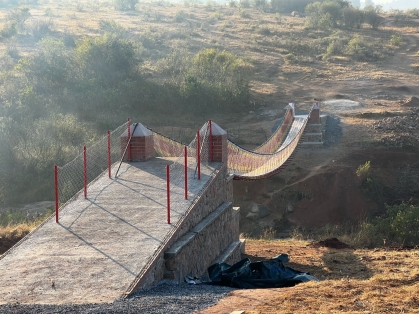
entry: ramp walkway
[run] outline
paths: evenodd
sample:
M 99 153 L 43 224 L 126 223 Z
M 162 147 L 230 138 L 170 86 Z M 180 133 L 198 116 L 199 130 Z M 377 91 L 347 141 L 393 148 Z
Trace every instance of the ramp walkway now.
M 58 224 L 51 218 L 1 257 L 0 262 L 0 303 L 36 303 L 49 304 L 111 302 L 124 295 L 159 249 L 162 249 L 173 231 L 174 226 L 191 204 L 198 192 L 211 180 L 211 176 L 219 163 L 212 163 L 201 169 L 201 180 L 195 180 L 193 167 L 189 172 L 189 200 L 184 200 L 184 187 L 180 184 L 171 186 L 171 194 L 177 205 L 171 214 L 171 224 L 167 224 L 166 189 L 166 165 L 172 163 L 173 158 L 154 158 L 145 162 L 123 163 L 118 177 L 113 179 L 103 176 L 90 185 L 87 200 L 82 195 L 60 210 L 60 220 Z
M 238 261 L 245 245 L 239 239 L 239 208 L 232 207 L 233 193 L 232 180 L 260 180 L 276 174 L 292 159 L 307 124 L 318 124 L 320 108 L 317 104 L 308 115 L 296 116 L 293 104 L 287 112 L 283 123 L 270 139 L 253 151 L 246 150 L 228 140 L 226 132 L 210 120 L 199 130 L 194 140 L 187 146 L 145 127 L 138 122 L 132 129 L 129 121 L 89 148 L 84 147 L 83 153 L 63 167 L 54 166 L 56 205 L 56 213 L 11 249 L 0 257 L 0 303 L 30 303 L 47 304 L 112 302 L 116 299 L 127 296 L 135 290 L 154 285 L 164 278 L 182 282 L 185 275 L 201 276 L 212 263 L 226 261 L 233 264 Z M 167 185 L 170 189 L 170 224 L 168 220 Z M 166 170 L 173 174 L 169 184 L 166 180 Z M 138 161 L 121 163 L 121 169 L 117 161 Z

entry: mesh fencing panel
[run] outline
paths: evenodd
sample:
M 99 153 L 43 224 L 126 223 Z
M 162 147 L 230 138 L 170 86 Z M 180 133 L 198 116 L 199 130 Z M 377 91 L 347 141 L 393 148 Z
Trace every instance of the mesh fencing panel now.
M 92 182 L 102 174 L 107 174 L 109 162 L 108 159 L 108 155 L 110 158 L 110 163 L 112 168 L 120 162 L 123 152 L 127 145 L 127 123 L 125 123 L 92 145 L 86 148 L 86 183 L 88 184 Z M 58 197 L 60 206 L 69 202 L 83 192 L 84 186 L 84 151 L 70 162 L 63 166 L 58 168 Z M 108 154 L 108 143 L 110 149 Z
M 244 180 L 251 180 L 262 179 L 277 173 L 294 152 L 303 134 L 306 125 L 308 121 L 310 114 L 305 117 L 296 117 L 293 122 L 287 136 L 283 142 L 273 154 L 263 154 L 247 150 L 239 146 L 232 141 L 228 141 L 228 169 L 229 173 L 234 175 L 235 179 Z
M 285 117 L 282 123 L 277 128 L 267 141 L 253 150 L 254 152 L 264 154 L 271 154 L 275 152 L 286 137 L 287 133 L 292 125 L 293 118 L 293 110 L 290 109 L 289 108 L 285 114 Z

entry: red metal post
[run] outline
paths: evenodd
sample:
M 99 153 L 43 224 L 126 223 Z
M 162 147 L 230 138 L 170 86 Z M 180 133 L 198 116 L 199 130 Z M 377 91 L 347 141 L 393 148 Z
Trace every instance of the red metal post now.
M 128 161 L 131 161 L 131 148 L 129 142 L 130 144 L 131 133 L 130 128 L 131 130 L 130 125 L 130 118 L 128 118 L 127 121 L 127 137 L 128 153 Z
M 201 132 L 197 131 L 197 162 L 198 176 L 198 180 L 200 180 L 200 173 L 201 175 L 200 170 L 200 133 Z
M 111 140 L 110 131 L 108 131 L 108 160 L 108 173 L 110 179 L 111 177 Z
M 213 121 L 209 120 L 210 134 L 210 160 L 212 163 L 213 159 L 213 145 L 212 130 L 212 122 Z
M 185 184 L 185 200 L 189 199 L 188 198 L 188 174 L 187 153 L 187 146 L 185 146 L 184 149 L 184 166 Z
M 56 164 L 54 167 L 54 176 L 55 194 L 55 205 L 56 223 L 60 222 L 59 221 L 59 215 L 58 211 L 59 207 L 58 184 L 58 168 Z
M 86 146 L 84 146 L 83 151 L 84 161 L 84 165 L 83 170 L 84 168 L 84 197 L 87 198 L 87 161 Z
M 166 166 L 166 170 L 167 188 L 167 223 L 170 224 L 170 169 L 169 165 Z

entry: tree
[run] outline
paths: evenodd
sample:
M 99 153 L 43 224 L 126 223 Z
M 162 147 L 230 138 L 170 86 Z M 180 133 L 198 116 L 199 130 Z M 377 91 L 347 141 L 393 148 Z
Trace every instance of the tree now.
M 347 7 L 342 9 L 342 21 L 343 25 L 347 28 L 360 28 L 363 22 L 364 17 L 363 12 L 359 8 L 353 7 Z
M 364 9 L 364 14 L 365 22 L 369 24 L 370 24 L 373 29 L 377 29 L 380 24 L 381 24 L 382 18 L 378 13 L 375 7 L 371 6 L 369 6 Z

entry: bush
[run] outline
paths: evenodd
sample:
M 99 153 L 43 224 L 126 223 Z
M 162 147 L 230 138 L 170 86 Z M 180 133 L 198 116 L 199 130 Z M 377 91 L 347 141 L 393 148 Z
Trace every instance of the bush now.
M 364 9 L 364 18 L 365 22 L 369 24 L 373 29 L 377 29 L 380 24 L 381 24 L 383 18 L 380 16 L 379 15 L 374 7 L 370 6 Z
M 28 7 L 21 7 L 13 9 L 8 13 L 7 18 L 7 20 L 11 23 L 16 25 L 16 26 L 19 31 L 23 31 L 25 27 L 24 25 L 26 21 L 31 15 L 30 11 Z
M 137 62 L 133 44 L 128 40 L 116 37 L 109 34 L 106 34 L 105 36 L 93 39 L 87 38 L 77 47 L 76 56 L 81 72 L 82 77 L 87 78 L 93 77 L 105 84 L 114 84 L 130 76 L 131 73 L 135 72 L 135 65 Z
M 249 8 L 251 7 L 250 0 L 239 0 L 239 4 L 240 8 Z
M 267 10 L 269 6 L 267 0 L 253 0 L 253 6 L 257 9 L 263 12 L 267 11 Z
M 401 45 L 403 41 L 401 36 L 393 35 L 392 35 L 389 41 L 392 46 L 397 46 L 397 47 L 401 46 Z
M 30 31 L 33 37 L 38 40 L 48 35 L 52 30 L 53 23 L 51 19 L 39 19 L 32 22 L 30 27 Z
M 362 11 L 358 8 L 351 7 L 347 7 L 342 9 L 342 24 L 347 28 L 360 28 L 363 22 L 364 18 L 363 11 Z
M 4 25 L 3 26 L 0 31 L 0 37 L 3 38 L 9 38 L 15 36 L 17 33 L 17 24 L 15 23 L 8 23 Z
M 195 56 L 190 64 L 183 63 L 188 66 L 187 71 L 180 71 L 179 81 L 180 94 L 184 101 L 188 105 L 187 109 L 193 112 L 203 112 L 211 110 L 229 110 L 232 105 L 238 105 L 247 102 L 249 95 L 249 89 L 248 85 L 252 71 L 252 66 L 245 61 L 230 53 L 225 51 L 219 51 L 215 49 L 203 49 L 195 55 Z
M 375 47 L 370 43 L 366 41 L 363 37 L 356 35 L 349 41 L 345 49 L 345 53 L 352 58 L 359 61 L 374 61 L 379 59 L 383 57 L 381 50 L 382 48 Z
M 245 18 L 247 19 L 251 17 L 249 13 L 247 13 L 249 12 L 240 8 L 239 10 L 239 14 L 241 18 Z
M 103 34 L 108 33 L 114 36 L 119 37 L 127 37 L 127 32 L 125 28 L 121 25 L 111 20 L 103 20 L 99 21 L 99 31 Z
M 356 171 L 356 175 L 363 181 L 370 177 L 371 173 L 371 166 L 370 161 L 366 161 L 365 164 L 359 166 Z
M 237 6 L 237 1 L 233 0 L 229 0 L 228 3 L 229 7 L 234 8 L 238 7 Z
M 173 18 L 173 21 L 177 23 L 181 23 L 185 21 L 188 15 L 182 10 L 178 11 L 177 11 Z
M 295 55 L 291 53 L 290 53 L 286 55 L 285 54 L 285 58 L 289 63 L 294 64 L 297 62 L 297 59 Z
M 294 11 L 304 12 L 307 5 L 313 2 L 313 0 L 271 0 L 271 6 L 274 11 L 282 13 L 290 13 Z
M 338 21 L 342 21 L 343 8 L 344 10 L 348 7 L 346 2 L 333 1 L 329 1 L 331 0 L 322 2 L 318 1 L 308 4 L 305 9 L 306 14 L 308 18 L 306 25 L 311 28 L 325 29 L 329 29 L 337 26 Z
M 114 5 L 115 9 L 123 11 L 134 10 L 135 10 L 135 7 L 138 2 L 138 0 L 114 0 Z

